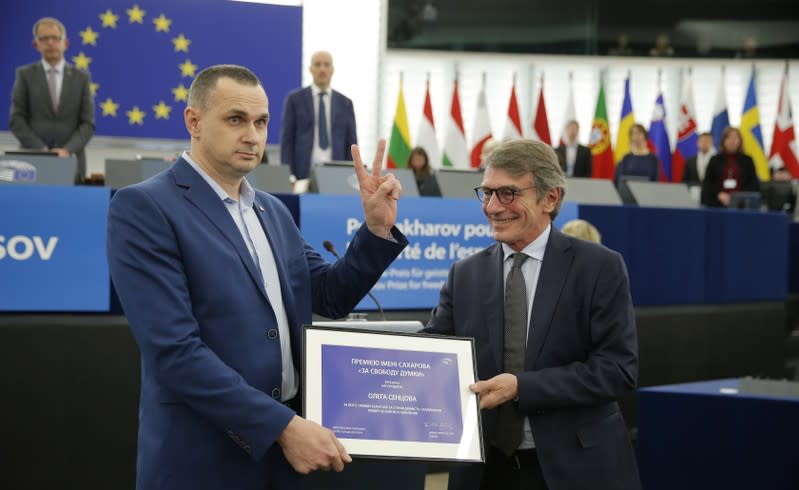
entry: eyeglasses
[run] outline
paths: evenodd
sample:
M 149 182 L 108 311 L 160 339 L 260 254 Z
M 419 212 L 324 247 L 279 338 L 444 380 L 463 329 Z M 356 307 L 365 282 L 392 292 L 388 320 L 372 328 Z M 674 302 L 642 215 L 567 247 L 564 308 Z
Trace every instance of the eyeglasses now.
M 487 204 L 490 200 L 492 196 L 496 196 L 500 203 L 504 205 L 508 205 L 512 203 L 517 195 L 523 191 L 535 188 L 535 186 L 530 186 L 530 187 L 518 189 L 509 187 L 502 187 L 498 189 L 492 189 L 481 187 L 474 188 L 475 193 L 479 201 Z
M 50 41 L 57 42 L 59 42 L 63 40 L 63 36 L 58 36 L 53 35 L 49 36 L 43 36 L 37 37 L 37 41 L 42 43 L 46 43 Z

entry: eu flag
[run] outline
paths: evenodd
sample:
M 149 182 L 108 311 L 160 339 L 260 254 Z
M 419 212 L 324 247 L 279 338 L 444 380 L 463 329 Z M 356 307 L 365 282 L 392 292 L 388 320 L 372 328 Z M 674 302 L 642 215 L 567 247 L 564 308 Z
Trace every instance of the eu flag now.
M 260 78 L 269 97 L 271 120 L 269 131 L 269 142 L 278 142 L 280 116 L 285 95 L 301 84 L 302 8 L 218 0 L 83 0 L 78 4 L 56 0 L 36 0 L 29 2 L 14 2 L 6 7 L 6 17 L 16 19 L 4 27 L 0 49 L 5 68 L 0 75 L 0 92 L 10 95 L 14 77 L 14 67 L 37 61 L 40 55 L 30 47 L 33 25 L 40 17 L 57 17 L 66 27 L 69 46 L 65 54 L 66 62 L 91 73 L 95 97 L 97 134 L 123 137 L 184 139 L 188 137 L 183 120 L 187 91 L 195 75 L 205 67 L 222 63 L 244 65 Z M 1 109 L 9 114 L 9 98 L 0 98 Z

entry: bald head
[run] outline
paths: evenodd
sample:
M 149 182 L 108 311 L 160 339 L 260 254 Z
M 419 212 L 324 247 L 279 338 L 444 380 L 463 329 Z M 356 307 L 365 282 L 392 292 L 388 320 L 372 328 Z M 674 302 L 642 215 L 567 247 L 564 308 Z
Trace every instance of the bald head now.
M 330 84 L 334 70 L 332 55 L 326 51 L 316 51 L 311 57 L 310 71 L 313 78 L 313 83 L 323 90 L 327 90 Z

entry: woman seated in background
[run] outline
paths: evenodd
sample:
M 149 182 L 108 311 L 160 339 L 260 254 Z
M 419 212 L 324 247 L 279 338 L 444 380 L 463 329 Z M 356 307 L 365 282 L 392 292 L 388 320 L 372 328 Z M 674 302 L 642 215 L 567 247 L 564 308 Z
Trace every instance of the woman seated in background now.
M 415 178 L 420 195 L 427 195 L 424 188 L 428 187 L 437 186 L 433 172 L 432 167 L 430 166 L 428 154 L 424 148 L 417 146 L 412 149 L 406 163 L 406 167 L 412 170 Z
M 630 147 L 631 151 L 624 156 L 617 166 L 614 181 L 617 188 L 619 187 L 621 177 L 626 176 L 636 176 L 645 177 L 650 181 L 658 181 L 659 173 L 659 162 L 657 157 L 650 152 L 647 146 L 647 131 L 641 124 L 635 123 L 630 130 Z
M 708 163 L 702 187 L 701 200 L 703 205 L 711 207 L 725 207 L 729 205 L 732 192 L 741 191 L 759 191 L 759 181 L 757 177 L 753 160 L 747 155 L 742 152 L 742 138 L 739 130 L 734 127 L 727 127 L 722 133 L 719 153 L 713 156 Z

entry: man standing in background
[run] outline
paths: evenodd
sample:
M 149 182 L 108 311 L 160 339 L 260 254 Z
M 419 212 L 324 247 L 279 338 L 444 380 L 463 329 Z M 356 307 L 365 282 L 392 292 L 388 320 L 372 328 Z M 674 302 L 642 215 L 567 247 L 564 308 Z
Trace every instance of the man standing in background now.
M 579 123 L 575 120 L 570 120 L 567 124 L 565 134 L 565 141 L 555 149 L 560 165 L 567 177 L 591 177 L 592 173 L 592 156 L 589 148 L 580 144 L 577 139 L 579 131 Z
M 352 100 L 329 87 L 334 71 L 332 55 L 324 50 L 312 54 L 310 69 L 313 79 L 313 85 L 295 90 L 288 95 L 284 104 L 281 126 L 281 162 L 290 166 L 293 180 L 308 179 L 311 166 L 335 160 L 352 160 L 351 145 L 357 144 L 356 126 Z
M 683 182 L 690 186 L 701 186 L 709 160 L 714 155 L 712 135 L 710 132 L 704 132 L 698 135 L 697 144 L 698 151 L 696 155 L 686 160 L 685 169 L 683 177 Z
M 76 184 L 82 182 L 86 174 L 85 148 L 94 133 L 95 127 L 94 103 L 91 94 L 89 74 L 65 63 L 64 54 L 69 44 L 64 25 L 56 18 L 46 17 L 37 21 L 33 27 L 33 47 L 43 55 L 40 61 L 18 68 L 13 89 L 9 127 L 24 149 L 49 150 L 61 157 L 77 156 L 78 170 L 75 180 Z

